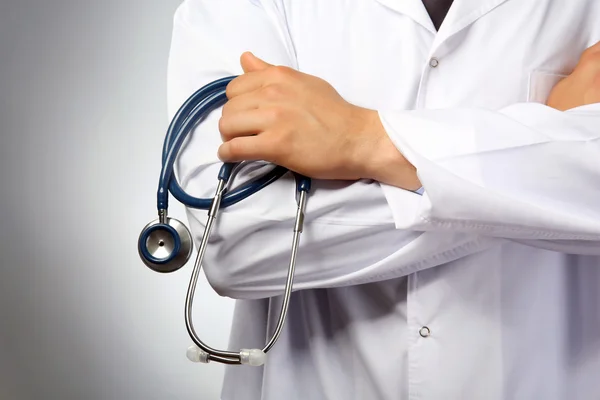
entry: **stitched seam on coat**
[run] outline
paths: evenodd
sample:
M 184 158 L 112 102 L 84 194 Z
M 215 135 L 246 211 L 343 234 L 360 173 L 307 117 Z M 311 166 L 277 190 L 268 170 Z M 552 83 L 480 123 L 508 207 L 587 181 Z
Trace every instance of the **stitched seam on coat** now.
M 578 240 L 586 240 L 593 241 L 600 240 L 600 235 L 586 234 L 574 234 L 570 232 L 562 230 L 560 231 L 551 231 L 535 229 L 522 225 L 501 223 L 492 225 L 478 221 L 469 221 L 449 219 L 440 219 L 422 216 L 421 218 L 423 222 L 444 227 L 460 227 L 478 229 L 482 229 L 490 231 L 501 229 L 512 232 L 521 232 L 525 230 L 535 236 L 541 236 L 536 239 L 543 239 Z M 524 238 L 529 240 L 529 237 Z

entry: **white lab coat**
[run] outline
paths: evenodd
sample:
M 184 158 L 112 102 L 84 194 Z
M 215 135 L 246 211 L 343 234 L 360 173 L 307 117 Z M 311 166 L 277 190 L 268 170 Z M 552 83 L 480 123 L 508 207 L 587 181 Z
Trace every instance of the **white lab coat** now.
M 170 116 L 192 91 L 217 78 L 240 73 L 239 56 L 248 49 L 272 64 L 287 65 L 326 79 L 351 103 L 378 110 L 387 132 L 400 151 L 415 165 L 424 188 L 423 195 L 372 182 L 316 182 L 309 199 L 288 323 L 263 368 L 229 367 L 221 399 L 238 400 L 544 399 L 600 399 L 600 103 L 560 112 L 543 105 L 549 92 L 561 76 L 571 73 L 583 50 L 600 40 L 600 0 L 456 0 L 438 33 L 434 28 L 420 0 L 187 0 L 176 12 L 169 68 Z M 293 178 L 287 176 L 253 197 L 222 211 L 204 265 L 209 281 L 219 294 L 237 299 L 230 348 L 260 347 L 270 334 L 278 314 L 290 250 L 295 203 Z M 215 191 L 220 139 L 217 111 L 198 127 L 177 164 L 185 188 L 194 195 L 211 196 Z M 197 241 L 202 234 L 206 212 L 189 210 L 190 223 Z M 262 165 L 246 169 L 240 181 L 261 171 Z

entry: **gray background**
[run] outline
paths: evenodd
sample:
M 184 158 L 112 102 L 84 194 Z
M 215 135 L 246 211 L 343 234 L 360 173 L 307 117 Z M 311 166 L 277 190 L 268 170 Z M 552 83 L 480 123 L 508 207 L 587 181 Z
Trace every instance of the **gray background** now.
M 160 275 L 147 269 L 138 259 L 136 241 L 140 229 L 155 216 L 155 196 L 162 140 L 168 123 L 166 109 L 166 69 L 173 13 L 180 1 L 1 0 L 0 13 L 0 399 L 86 399 L 218 399 L 222 377 L 221 366 L 193 364 L 186 359 L 185 352 L 190 343 L 183 322 L 184 297 L 191 265 L 171 275 Z M 198 329 L 213 346 L 226 346 L 233 303 L 218 296 L 202 281 L 196 302 L 211 307 L 196 307 L 196 313 L 212 323 Z M 173 205 L 171 215 L 184 217 L 183 208 Z

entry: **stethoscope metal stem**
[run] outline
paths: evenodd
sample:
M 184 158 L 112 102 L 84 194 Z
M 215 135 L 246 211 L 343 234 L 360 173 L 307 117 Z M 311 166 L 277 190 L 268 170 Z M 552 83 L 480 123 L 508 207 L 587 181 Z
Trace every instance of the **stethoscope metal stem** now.
M 212 348 L 201 341 L 198 336 L 193 325 L 192 318 L 192 308 L 194 296 L 196 289 L 199 273 L 201 269 L 202 262 L 205 255 L 211 231 L 217 215 L 223 191 L 225 188 L 225 180 L 219 180 L 215 196 L 208 214 L 207 222 L 198 252 L 196 260 L 188 288 L 185 305 L 185 321 L 187 330 L 194 343 L 202 350 L 208 354 L 210 359 L 220 362 L 230 364 L 240 364 L 240 357 L 238 353 L 227 351 L 222 351 Z
M 266 345 L 263 350 L 265 353 L 269 351 L 278 339 L 282 331 L 286 319 L 293 286 L 293 281 L 295 272 L 295 268 L 298 250 L 300 238 L 303 228 L 304 216 L 306 205 L 306 201 L 307 193 L 304 191 L 300 191 L 299 194 L 298 206 L 294 228 L 293 242 L 290 260 L 283 299 L 279 319 L 272 337 Z
M 167 222 L 167 218 L 168 216 L 167 214 L 167 210 L 163 209 L 162 209 L 158 211 L 159 219 L 159 223 L 164 224 L 168 223 Z
M 211 360 L 227 364 L 241 364 L 241 353 L 237 352 L 217 350 L 205 344 L 199 338 L 192 323 L 192 306 L 198 278 L 203 259 L 205 255 L 211 231 L 217 216 L 222 195 L 225 189 L 226 181 L 219 180 L 215 196 L 208 214 L 208 218 L 188 287 L 185 306 L 185 319 L 187 331 L 196 346 L 206 353 L 207 361 Z M 307 191 L 299 191 L 297 214 L 295 218 L 292 249 L 280 314 L 274 332 L 261 352 L 266 353 L 272 348 L 281 334 L 287 315 L 292 289 L 300 238 L 302 232 L 307 198 Z

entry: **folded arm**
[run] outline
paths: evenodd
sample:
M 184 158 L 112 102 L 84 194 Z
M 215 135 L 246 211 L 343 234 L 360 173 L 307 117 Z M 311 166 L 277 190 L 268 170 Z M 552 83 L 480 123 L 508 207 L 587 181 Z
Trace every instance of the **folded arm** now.
M 518 241 L 542 248 L 578 254 L 600 254 L 600 184 L 600 117 L 600 43 L 587 49 L 573 72 L 553 89 L 548 105 L 533 103 L 514 104 L 499 110 L 477 108 L 401 111 L 370 110 L 347 104 L 325 81 L 299 72 L 266 65 L 232 82 L 231 94 L 239 112 L 223 114 L 227 135 L 220 151 L 229 160 L 265 157 L 307 175 L 332 179 L 370 178 L 385 184 L 384 189 L 398 229 L 432 232 L 465 233 Z M 405 189 L 414 190 L 422 184 L 426 195 L 407 198 Z M 245 137 L 247 131 L 258 132 L 255 136 Z M 260 107 L 254 110 L 251 105 L 259 103 Z
M 294 284 L 295 290 L 320 287 L 343 286 L 394 278 L 456 258 L 491 244 L 489 240 L 465 233 L 425 233 L 395 228 L 392 213 L 379 184 L 372 180 L 315 180 L 307 205 L 307 215 L 301 240 Z M 168 88 L 169 113 L 171 117 L 187 97 L 200 87 L 223 76 L 241 74 L 239 55 L 248 50 L 275 64 L 294 66 L 283 32 L 264 9 L 245 0 L 193 1 L 187 0 L 176 12 L 169 65 Z M 290 255 L 293 225 L 296 208 L 294 182 L 292 176 L 286 176 L 255 195 L 220 212 L 203 265 L 209 282 L 222 295 L 239 298 L 264 298 L 282 293 Z M 223 143 L 219 128 L 224 132 L 220 112 L 214 112 L 196 128 L 179 157 L 177 169 L 182 186 L 192 195 L 206 197 L 214 195 L 221 160 L 216 156 Z M 204 229 L 206 211 L 187 209 L 194 238 L 198 241 Z M 256 162 L 250 164 L 233 183 L 236 184 L 264 171 L 269 166 Z M 403 203 L 419 194 L 403 190 Z
M 600 255 L 600 102 L 600 97 L 596 102 L 562 111 L 540 104 L 516 104 L 497 111 L 475 109 L 429 110 L 403 112 L 383 111 L 379 113 L 387 132 L 396 146 L 417 169 L 419 178 L 425 188 L 425 195 L 414 202 L 412 212 L 408 213 L 396 203 L 399 189 L 392 186 L 383 187 L 394 213 L 397 228 L 440 232 L 447 231 L 471 233 L 504 238 L 541 248 L 571 253 Z
M 396 196 L 400 196 L 399 189 L 389 185 L 383 188 L 394 211 L 396 226 L 400 229 L 415 229 L 440 232 L 465 232 L 510 239 L 532 246 L 569 253 L 600 255 L 600 41 L 583 53 L 574 71 L 552 89 L 546 105 L 534 103 L 516 104 L 497 111 L 474 109 L 426 110 L 403 112 L 383 111 L 379 113 L 388 134 L 395 145 L 416 168 L 427 194 L 415 202 L 411 213 L 397 206 Z
M 496 111 L 475 109 L 453 110 L 384 111 L 367 110 L 347 103 L 323 80 L 293 70 L 295 60 L 286 29 L 278 23 L 277 10 L 261 7 L 244 0 L 186 1 L 176 13 L 169 69 L 169 100 L 170 116 L 195 89 L 223 76 L 244 73 L 228 87 L 229 101 L 220 115 L 214 113 L 195 129 L 176 165 L 183 187 L 194 196 L 213 196 L 220 161 L 265 160 L 318 179 L 308 200 L 307 215 L 298 258 L 295 289 L 341 286 L 394 278 L 456 259 L 509 239 L 553 250 L 585 254 L 600 254 L 600 185 L 593 184 L 600 181 L 600 105 L 592 104 L 562 112 L 540 104 L 518 104 Z M 294 181 L 286 176 L 263 191 L 221 212 L 203 265 L 210 283 L 222 295 L 240 298 L 265 298 L 282 293 L 289 256 L 295 210 Z M 197 240 L 202 233 L 206 212 L 188 209 L 192 230 Z M 268 167 L 254 162 L 236 181 L 247 180 Z M 239 55 L 249 50 L 271 64 L 248 54 L 239 66 Z M 410 192 L 422 184 L 426 191 L 423 196 Z

